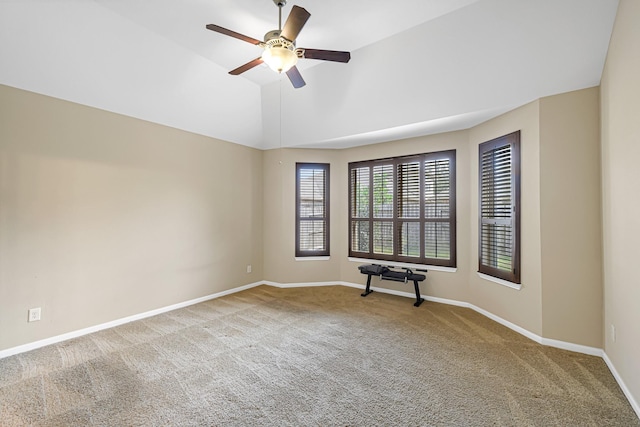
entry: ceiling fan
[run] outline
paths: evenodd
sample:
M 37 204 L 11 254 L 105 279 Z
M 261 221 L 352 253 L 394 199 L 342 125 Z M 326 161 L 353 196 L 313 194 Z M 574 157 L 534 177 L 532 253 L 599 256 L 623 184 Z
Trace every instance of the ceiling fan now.
M 207 29 L 251 43 L 264 49 L 263 54 L 259 57 L 229 72 L 232 75 L 238 75 L 264 62 L 277 73 L 285 72 L 294 87 L 299 88 L 306 84 L 296 66 L 297 60 L 303 58 L 347 63 L 350 59 L 350 52 L 301 48 L 296 48 L 296 39 L 311 14 L 303 8 L 294 5 L 283 27 L 282 26 L 282 7 L 286 4 L 286 0 L 273 0 L 279 10 L 279 24 L 278 29 L 267 32 L 264 37 L 264 42 L 213 24 L 206 25 Z

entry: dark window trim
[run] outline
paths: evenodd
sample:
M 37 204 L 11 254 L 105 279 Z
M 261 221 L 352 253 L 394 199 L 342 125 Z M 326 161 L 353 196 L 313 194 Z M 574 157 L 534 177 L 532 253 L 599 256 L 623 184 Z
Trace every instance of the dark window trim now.
M 499 137 L 483 143 L 479 145 L 478 174 L 478 272 L 514 283 L 521 284 L 521 260 L 520 256 L 521 236 L 520 230 L 521 216 L 521 182 L 520 171 L 521 167 L 520 156 L 520 130 L 510 134 Z M 483 179 L 482 180 L 483 167 L 482 162 L 484 153 L 485 153 L 507 145 L 511 145 L 511 159 L 512 165 L 511 172 L 513 208 L 512 227 L 513 241 L 511 251 L 512 262 L 510 271 L 483 264 L 482 256 L 483 250 L 483 226 L 482 207 L 483 195 L 482 191 Z
M 455 268 L 457 264 L 457 237 L 456 228 L 457 220 L 456 197 L 456 150 L 449 150 L 363 161 L 351 162 L 348 167 L 348 188 L 349 234 L 348 242 L 349 248 L 349 257 L 406 263 L 410 264 L 429 265 Z M 354 220 L 368 221 L 368 234 L 373 240 L 373 191 L 369 191 L 369 218 L 359 218 L 353 216 L 352 170 L 364 167 L 370 167 L 369 186 L 373 188 L 373 166 L 389 164 L 393 166 L 394 181 L 398 177 L 397 165 L 416 159 L 420 161 L 420 180 L 424 181 L 424 161 L 448 158 L 450 167 L 449 172 L 449 218 L 424 218 L 423 190 L 421 195 L 420 218 L 416 220 L 421 224 L 420 238 L 421 254 L 419 258 L 399 255 L 399 240 L 400 224 L 407 221 L 397 217 L 398 207 L 398 183 L 394 182 L 393 199 L 393 216 L 389 222 L 393 221 L 394 236 L 393 255 L 386 255 L 373 252 L 373 243 L 370 242 L 368 252 L 353 251 L 352 237 Z M 445 222 L 449 224 L 450 239 L 449 243 L 450 259 L 432 258 L 424 257 L 424 231 L 423 224 L 432 222 Z
M 295 257 L 318 257 L 330 255 L 330 223 L 329 219 L 330 205 L 329 189 L 330 175 L 330 164 L 324 163 L 302 163 L 296 162 L 296 213 L 295 220 L 296 224 L 295 239 Z M 308 217 L 300 217 L 300 171 L 304 169 L 318 169 L 324 171 L 324 215 L 322 218 Z M 325 224 L 324 243 L 325 250 L 300 250 L 300 228 L 301 220 L 305 220 L 324 221 Z

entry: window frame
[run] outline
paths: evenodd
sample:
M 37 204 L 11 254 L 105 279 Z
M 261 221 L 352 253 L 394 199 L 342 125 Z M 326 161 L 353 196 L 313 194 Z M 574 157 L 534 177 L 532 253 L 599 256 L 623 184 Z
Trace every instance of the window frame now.
M 517 284 L 521 283 L 521 199 L 521 170 L 520 147 L 520 130 L 479 144 L 478 153 L 478 272 L 493 277 Z M 512 238 L 511 246 L 509 251 L 511 259 L 509 270 L 490 265 L 483 262 L 484 247 L 483 243 L 484 239 L 483 225 L 499 225 L 497 222 L 506 223 L 505 216 L 497 217 L 495 211 L 493 217 L 483 217 L 483 190 L 484 186 L 483 175 L 483 157 L 485 153 L 494 152 L 508 146 L 510 147 L 510 180 L 511 214 L 509 218 L 511 224 L 510 231 Z M 494 236 L 491 247 L 497 247 L 496 241 L 498 237 Z M 492 186 L 492 193 L 496 192 L 496 188 Z M 492 169 L 494 173 L 495 178 L 495 169 Z
M 295 216 L 295 257 L 321 257 L 330 256 L 330 196 L 329 192 L 330 174 L 330 164 L 326 163 L 308 163 L 296 162 L 296 194 L 295 207 L 296 211 Z M 309 169 L 323 171 L 323 214 L 321 217 L 311 216 L 301 216 L 301 186 L 300 171 Z M 300 248 L 301 238 L 301 225 L 302 221 L 324 221 L 324 234 L 323 238 L 324 250 L 304 250 Z
M 368 259 L 401 263 L 455 268 L 457 264 L 456 233 L 457 216 L 456 201 L 456 149 L 364 161 L 350 162 L 348 166 L 348 246 L 348 253 L 351 258 Z M 447 159 L 448 163 L 448 217 L 426 217 L 425 200 L 425 162 L 429 162 Z M 358 211 L 364 212 L 359 206 L 364 204 L 366 197 L 357 196 L 362 203 L 356 201 L 354 205 L 359 177 L 362 181 L 363 176 L 354 174 L 363 169 L 368 168 L 367 188 L 371 189 L 380 184 L 375 182 L 374 167 L 381 168 L 385 166 L 391 166 L 392 185 L 393 191 L 391 195 L 392 213 L 391 217 L 375 216 L 374 191 L 368 191 L 367 212 L 367 218 L 354 213 Z M 399 191 L 400 185 L 398 181 L 399 165 L 407 165 L 413 162 L 419 162 L 419 209 L 420 213 L 418 217 L 401 217 L 400 213 L 402 197 Z M 426 257 L 425 226 L 432 223 L 444 223 L 448 225 L 449 238 L 448 240 L 449 258 Z M 402 226 L 412 222 L 419 222 L 419 249 L 420 253 L 418 257 L 401 255 L 401 238 Z M 374 224 L 376 223 L 392 223 L 392 250 L 390 254 L 374 253 Z M 368 252 L 354 250 L 354 234 L 358 228 L 358 223 L 366 229 Z

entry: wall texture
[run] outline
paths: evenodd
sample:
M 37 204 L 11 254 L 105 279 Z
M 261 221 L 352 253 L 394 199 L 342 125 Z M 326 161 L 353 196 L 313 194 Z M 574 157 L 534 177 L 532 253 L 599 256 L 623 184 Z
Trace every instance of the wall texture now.
M 602 196 L 604 271 L 604 305 L 605 351 L 632 395 L 636 397 L 635 408 L 640 415 L 640 271 L 638 267 L 638 243 L 640 239 L 640 169 L 637 164 L 640 157 L 640 123 L 638 119 L 640 108 L 640 28 L 640 3 L 636 0 L 621 0 L 613 33 L 601 85 L 602 139 Z M 615 327 L 615 341 L 613 331 Z
M 546 338 L 572 342 L 602 349 L 602 300 L 603 299 L 601 233 L 599 88 L 592 88 L 540 99 L 540 184 L 541 214 L 542 294 L 542 335 Z
M 0 350 L 13 347 L 204 296 L 257 281 L 262 279 L 262 151 L 252 149 L 0 85 Z M 27 309 L 42 307 L 41 322 L 27 323 Z M 252 264 L 254 273 L 246 274 L 246 264 Z

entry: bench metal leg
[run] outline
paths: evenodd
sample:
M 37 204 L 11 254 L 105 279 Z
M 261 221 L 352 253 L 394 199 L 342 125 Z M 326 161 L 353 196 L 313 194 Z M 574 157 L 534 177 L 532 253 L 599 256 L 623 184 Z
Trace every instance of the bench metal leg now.
M 369 274 L 368 277 L 365 292 L 362 293 L 361 296 L 364 297 L 373 292 L 374 291 L 370 290 L 371 279 L 372 275 Z
M 421 305 L 424 300 L 425 299 L 421 298 L 420 292 L 419 285 L 417 280 L 414 280 L 414 286 L 416 297 L 416 301 L 414 304 L 415 307 L 419 307 Z
M 418 280 L 414 280 L 414 286 L 416 297 L 416 301 L 414 304 L 415 307 L 419 307 L 424 301 L 425 300 L 421 297 Z M 368 275 L 367 282 L 365 290 L 361 295 L 362 297 L 366 297 L 368 295 L 373 292 L 370 288 L 372 275 Z

